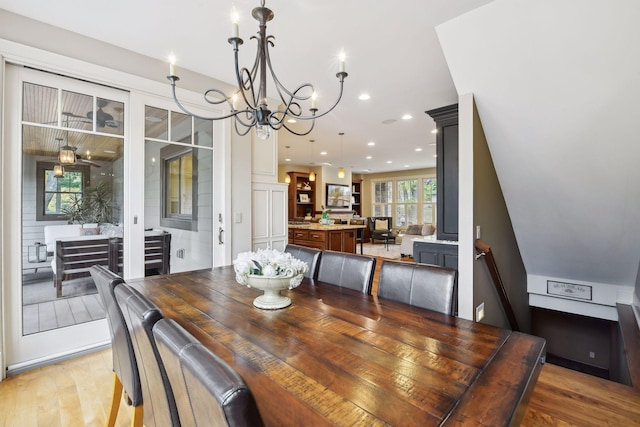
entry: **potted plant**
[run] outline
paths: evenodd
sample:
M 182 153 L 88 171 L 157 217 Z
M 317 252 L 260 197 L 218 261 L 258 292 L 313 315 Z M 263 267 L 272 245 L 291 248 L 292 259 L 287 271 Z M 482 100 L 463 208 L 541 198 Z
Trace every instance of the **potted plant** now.
M 98 224 L 113 223 L 113 212 L 112 193 L 110 188 L 105 183 L 101 183 L 93 187 L 87 187 L 84 192 L 83 196 L 74 195 L 69 206 L 61 209 L 70 224 L 76 222 L 83 225 L 93 223 Z
M 331 222 L 329 215 L 331 211 L 330 209 L 325 209 L 324 205 L 321 206 L 322 210 L 322 214 L 320 222 L 324 225 L 328 225 L 332 223 Z

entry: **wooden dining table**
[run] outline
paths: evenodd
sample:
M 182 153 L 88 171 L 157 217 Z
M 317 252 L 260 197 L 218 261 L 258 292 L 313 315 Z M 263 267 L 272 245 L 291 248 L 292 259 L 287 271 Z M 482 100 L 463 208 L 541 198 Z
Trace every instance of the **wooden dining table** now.
M 316 426 L 328 425 L 361 426 L 391 425 L 398 426 L 432 426 L 439 425 L 490 426 L 517 425 L 539 374 L 545 353 L 545 341 L 540 338 L 418 308 L 307 279 L 297 288 L 281 292 L 293 301 L 289 307 L 278 310 L 264 310 L 253 307 L 252 302 L 262 291 L 237 284 L 232 266 L 207 270 L 150 277 L 128 282 L 159 306 L 165 316 L 178 322 L 213 352 L 225 360 L 245 379 L 255 398 L 266 426 Z

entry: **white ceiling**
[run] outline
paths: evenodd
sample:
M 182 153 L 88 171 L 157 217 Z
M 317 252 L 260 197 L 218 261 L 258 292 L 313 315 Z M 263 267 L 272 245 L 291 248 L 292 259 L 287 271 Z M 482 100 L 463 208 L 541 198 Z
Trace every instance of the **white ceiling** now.
M 460 94 L 473 93 L 512 221 L 518 243 L 528 274 L 631 286 L 636 282 L 640 256 L 640 54 L 637 43 L 640 38 L 640 3 L 635 0 L 586 1 L 582 0 L 497 0 L 491 4 L 437 27 L 437 31 L 456 86 Z
M 342 101 L 330 115 L 318 121 L 311 135 L 300 137 L 282 131 L 279 136 L 280 164 L 288 153 L 295 164 L 328 162 L 349 168 L 358 173 L 368 170 L 372 172 L 435 167 L 434 122 L 423 112 L 457 102 L 457 95 L 434 30 L 435 26 L 489 2 L 489 0 L 379 0 L 375 2 L 360 0 L 267 0 L 265 5 L 274 11 L 276 17 L 268 25 L 267 32 L 275 37 L 275 47 L 271 49 L 272 63 L 279 78 L 290 90 L 304 83 L 313 83 L 320 94 L 318 105 L 321 111 L 337 94 L 338 52 L 343 49 L 347 53 L 345 91 Z M 252 9 L 260 4 L 258 0 L 183 0 L 179 2 L 162 0 L 112 0 L 105 2 L 66 0 L 0 0 L 0 8 L 165 61 L 172 51 L 177 58 L 178 71 L 185 68 L 228 82 L 234 82 L 232 49 L 227 40 L 231 33 L 230 13 L 234 7 L 240 15 L 240 36 L 245 40 L 240 50 L 241 65 L 249 67 L 255 54 L 255 42 L 248 38 L 257 31 L 257 23 L 250 15 Z M 368 91 L 372 100 L 359 102 L 358 95 Z M 338 132 L 344 132 L 342 155 Z M 415 117 L 409 121 L 400 120 L 405 113 Z M 309 139 L 315 139 L 313 156 Z M 325 158 L 318 154 L 323 150 L 329 152 Z M 382 124 L 386 120 L 397 120 L 391 124 Z M 377 143 L 373 148 L 366 144 L 371 141 Z

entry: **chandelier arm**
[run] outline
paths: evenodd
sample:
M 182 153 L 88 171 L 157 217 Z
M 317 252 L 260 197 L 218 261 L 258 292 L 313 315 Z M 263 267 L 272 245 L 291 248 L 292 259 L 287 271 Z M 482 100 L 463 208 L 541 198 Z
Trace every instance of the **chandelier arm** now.
M 236 120 L 234 120 L 234 125 L 236 133 L 240 136 L 244 136 L 248 134 L 253 126 L 249 126 L 245 125 L 236 115 Z M 238 127 L 238 123 L 240 123 L 246 130 L 243 132 L 240 131 Z
M 257 100 L 254 88 L 254 79 L 247 68 L 243 67 L 240 71 L 241 75 L 238 76 L 238 81 L 242 83 L 240 83 L 239 90 L 241 94 L 244 101 L 251 110 L 255 110 L 258 108 L 257 104 Z M 247 97 L 247 92 L 251 93 L 250 94 L 250 101 Z
M 223 92 L 217 89 L 209 89 L 205 94 L 205 101 L 211 104 L 220 104 L 226 101 L 225 100 L 217 101 L 212 101 L 206 98 L 206 94 L 210 92 L 216 92 L 224 96 L 225 96 L 227 103 L 231 105 L 231 113 L 222 116 L 216 117 L 202 116 L 192 112 L 187 109 L 177 98 L 176 93 L 175 80 L 178 78 L 175 76 L 170 76 L 168 78 L 173 82 L 171 83 L 172 89 L 172 94 L 174 101 L 179 108 L 181 110 L 186 114 L 202 120 L 220 120 L 238 116 L 240 114 L 245 113 L 249 116 L 253 116 L 253 111 L 248 109 L 238 110 L 234 110 L 229 100 Z
M 270 56 L 268 48 L 266 50 L 265 56 L 268 68 L 273 79 L 277 90 L 283 103 L 287 103 L 282 95 L 281 90 L 285 93 L 291 98 L 301 101 L 304 101 L 310 99 L 313 93 L 314 89 L 313 85 L 309 83 L 301 84 L 296 90 L 292 92 L 287 89 L 280 81 L 277 77 L 274 71 L 271 63 Z M 309 87 L 311 90 L 311 95 L 305 96 L 296 95 L 296 93 L 305 87 Z
M 257 118 L 256 115 L 253 110 L 247 109 L 241 111 L 238 113 L 246 113 L 247 118 L 249 122 L 245 122 L 241 117 L 240 119 L 240 114 L 235 115 L 235 119 L 243 126 L 246 127 L 250 127 L 254 126 L 257 122 Z
M 252 75 L 256 67 L 255 63 L 253 69 L 251 72 L 245 67 L 240 68 L 239 63 L 239 45 L 242 44 L 242 40 L 238 38 L 234 39 L 230 39 L 230 43 L 233 45 L 235 70 L 236 78 L 239 90 L 246 105 L 255 110 L 257 103 L 253 86 L 254 76 Z M 252 103 L 247 98 L 246 90 L 251 92 Z
M 331 112 L 337 105 L 340 101 L 342 97 L 343 93 L 343 84 L 344 78 L 348 74 L 344 72 L 341 72 L 337 74 L 340 79 L 340 88 L 338 96 L 336 100 L 330 108 L 325 111 L 321 113 L 316 115 L 314 110 L 313 115 L 309 116 L 298 116 L 295 118 L 302 120 L 313 120 L 324 116 Z

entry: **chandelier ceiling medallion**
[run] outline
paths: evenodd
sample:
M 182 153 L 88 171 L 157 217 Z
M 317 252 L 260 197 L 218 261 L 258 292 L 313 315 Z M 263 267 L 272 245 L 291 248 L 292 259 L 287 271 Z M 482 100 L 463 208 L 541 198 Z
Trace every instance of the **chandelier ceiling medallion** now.
M 292 91 L 288 90 L 278 79 L 272 67 L 268 46 L 274 46 L 274 36 L 266 34 L 266 23 L 274 18 L 274 12 L 265 6 L 265 0 L 261 0 L 261 6 L 253 9 L 252 15 L 259 23 L 259 32 L 250 38 L 257 41 L 256 59 L 251 68 L 239 67 L 238 56 L 239 46 L 243 44 L 243 39 L 239 37 L 237 17 L 233 18 L 232 37 L 227 40 L 233 46 L 237 88 L 233 94 L 229 96 L 219 89 L 209 89 L 204 94 L 205 101 L 211 105 L 226 104 L 230 111 L 227 115 L 216 117 L 203 117 L 188 111 L 178 100 L 176 94 L 176 83 L 179 79 L 175 72 L 175 58 L 170 59 L 170 74 L 167 78 L 171 84 L 173 98 L 179 108 L 188 115 L 205 120 L 219 120 L 234 117 L 235 131 L 240 135 L 245 135 L 255 126 L 258 138 L 269 139 L 271 129 L 278 130 L 283 128 L 296 135 L 307 135 L 313 130 L 316 118 L 322 117 L 334 109 L 340 101 L 343 93 L 343 82 L 348 75 L 345 71 L 345 55 L 341 52 L 339 70 L 336 76 L 339 81 L 339 94 L 333 105 L 324 112 L 318 112 L 315 88 L 309 83 L 302 84 Z M 267 103 L 267 73 L 270 73 L 281 104 L 272 111 Z M 285 122 L 290 119 L 311 121 L 309 129 L 299 132 L 292 130 Z M 311 104 L 306 114 L 303 109 L 302 102 Z M 238 109 L 238 101 L 243 101 L 246 107 Z

